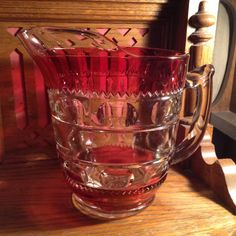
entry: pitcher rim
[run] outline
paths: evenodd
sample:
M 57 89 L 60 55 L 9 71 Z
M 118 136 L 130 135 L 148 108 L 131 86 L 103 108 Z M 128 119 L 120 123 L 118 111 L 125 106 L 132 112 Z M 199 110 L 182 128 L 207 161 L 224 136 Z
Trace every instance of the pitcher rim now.
M 190 57 L 189 53 L 185 53 L 177 50 L 156 47 L 152 47 L 128 46 L 121 47 L 117 45 L 118 49 L 114 50 L 110 50 L 100 49 L 102 51 L 113 52 L 120 51 L 126 53 L 129 57 L 134 58 L 159 59 L 175 60 L 182 59 L 186 59 Z M 73 32 L 91 32 L 97 35 L 101 35 L 98 32 L 92 31 L 87 29 L 79 28 L 56 27 L 54 26 L 38 26 L 40 27 L 34 26 L 36 27 L 22 28 L 16 33 L 17 37 L 21 39 L 27 40 L 26 35 L 29 36 L 30 34 L 34 36 L 32 30 L 40 29 L 44 29 L 48 30 L 50 29 Z M 172 54 L 174 55 L 136 55 L 131 53 L 125 50 L 133 49 L 137 48 L 135 49 L 141 49 L 153 51 L 158 51 L 167 52 Z M 70 49 L 72 50 L 81 47 L 56 47 L 56 46 L 52 48 L 48 47 L 43 48 L 51 51 L 56 50 Z M 106 55 L 106 57 L 113 58 L 129 58 L 126 56 L 122 56 Z M 113 43 L 115 43 L 113 41 L 106 37 L 107 36 L 102 35 L 104 37 Z M 72 54 L 68 54 L 68 56 L 74 55 Z M 60 55 L 56 55 L 54 56 L 58 56 Z M 101 57 L 101 55 L 98 56 Z M 92 56 L 95 57 L 97 56 Z

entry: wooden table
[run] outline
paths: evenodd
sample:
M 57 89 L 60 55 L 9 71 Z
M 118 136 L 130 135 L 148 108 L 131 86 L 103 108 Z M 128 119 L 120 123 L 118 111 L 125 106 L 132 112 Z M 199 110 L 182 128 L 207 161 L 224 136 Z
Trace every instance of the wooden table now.
M 71 201 L 71 193 L 64 181 L 61 171 L 55 158 L 48 159 L 49 153 L 21 153 L 8 155 L 7 159 L 4 163 L 0 165 L 0 235 L 26 235 L 81 236 L 89 235 L 112 236 L 131 236 L 140 235 L 145 236 L 162 235 L 236 235 L 236 216 L 227 210 L 210 190 L 189 172 L 176 169 L 171 169 L 166 181 L 159 190 L 153 205 L 148 208 L 138 215 L 128 218 L 114 221 L 100 221 L 86 217 L 73 208 Z

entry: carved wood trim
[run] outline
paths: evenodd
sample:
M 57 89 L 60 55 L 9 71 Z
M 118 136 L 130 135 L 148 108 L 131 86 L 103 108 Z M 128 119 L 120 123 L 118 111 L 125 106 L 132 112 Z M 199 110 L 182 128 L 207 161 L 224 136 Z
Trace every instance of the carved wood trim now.
M 191 168 L 196 176 L 203 180 L 218 196 L 229 208 L 232 213 L 236 215 L 236 166 L 234 162 L 230 159 L 219 159 L 216 157 L 214 145 L 211 142 L 211 138 L 209 134 L 206 134 L 199 148 L 191 158 Z
M 217 159 L 215 152 L 214 146 L 211 142 L 211 136 L 207 132 L 199 148 L 192 156 L 192 157 L 188 163 L 188 167 L 190 167 L 196 175 L 209 185 L 212 190 L 218 195 L 234 214 L 236 214 L 236 164 L 230 159 Z M 191 44 L 189 48 L 189 52 L 191 57 L 190 66 L 191 69 L 212 62 L 212 58 L 214 46 L 214 32 L 209 29 L 214 26 L 216 21 L 216 15 L 211 13 L 208 7 L 208 3 L 214 4 L 218 4 L 218 1 L 210 1 L 200 1 L 197 13 L 189 18 L 189 23 L 191 27 L 195 28 L 195 31 L 190 34 L 188 38 Z M 189 103 L 185 104 L 185 113 L 190 113 L 192 115 L 196 102 L 191 93 L 187 93 L 186 96 Z

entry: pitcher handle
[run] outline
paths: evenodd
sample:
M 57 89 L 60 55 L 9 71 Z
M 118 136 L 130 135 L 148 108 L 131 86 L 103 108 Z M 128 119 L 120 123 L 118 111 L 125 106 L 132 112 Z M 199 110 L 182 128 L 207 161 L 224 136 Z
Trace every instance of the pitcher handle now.
M 209 119 L 212 99 L 212 79 L 214 72 L 214 68 L 210 63 L 201 67 L 195 69 L 187 74 L 187 79 L 185 89 L 191 89 L 196 91 L 196 106 L 193 115 L 184 117 L 180 119 L 180 125 L 189 127 L 187 134 L 183 140 L 176 146 L 174 153 L 170 161 L 170 165 L 175 164 L 186 159 L 192 155 L 196 150 L 201 142 L 206 130 Z

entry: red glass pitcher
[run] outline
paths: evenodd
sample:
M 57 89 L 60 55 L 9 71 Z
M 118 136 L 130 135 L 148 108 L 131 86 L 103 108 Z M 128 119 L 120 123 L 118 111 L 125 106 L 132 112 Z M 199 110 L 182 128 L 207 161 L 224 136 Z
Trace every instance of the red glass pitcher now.
M 189 157 L 197 148 L 204 134 L 208 120 L 211 100 L 211 78 L 214 72 L 212 65 L 206 65 L 189 73 L 187 71 L 189 55 L 174 51 L 151 48 L 139 48 L 133 47 L 121 48 L 105 37 L 89 30 L 42 27 L 22 30 L 17 35 L 39 67 L 44 77 L 48 93 L 58 155 L 67 181 L 73 192 L 72 199 L 75 207 L 88 216 L 105 219 L 116 219 L 136 214 L 152 203 L 157 189 L 163 182 L 171 165 Z M 196 90 L 197 98 L 197 104 L 193 116 L 187 119 L 180 117 L 182 95 L 185 88 Z M 180 120 L 189 126 L 189 131 L 185 138 L 177 146 L 176 139 Z

